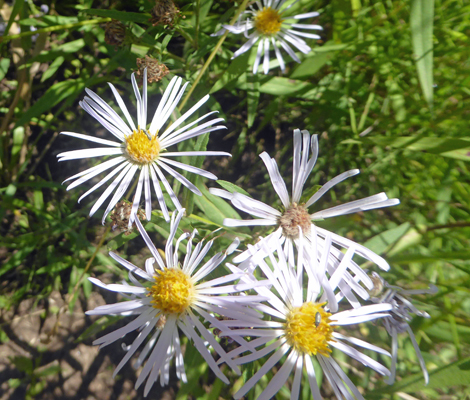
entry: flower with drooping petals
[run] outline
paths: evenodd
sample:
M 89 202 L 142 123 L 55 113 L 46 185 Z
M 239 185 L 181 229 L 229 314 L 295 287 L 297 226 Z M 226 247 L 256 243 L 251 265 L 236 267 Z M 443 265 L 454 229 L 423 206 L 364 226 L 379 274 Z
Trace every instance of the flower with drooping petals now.
M 319 237 L 316 255 L 303 250 L 304 258 L 321 258 L 323 253 L 327 253 L 331 261 L 330 265 L 338 265 L 344 255 L 339 248 L 327 245 L 325 238 L 329 236 L 333 244 L 346 249 L 354 246 L 354 253 L 376 264 L 382 269 L 389 270 L 389 265 L 384 259 L 365 247 L 339 235 L 315 225 L 315 221 L 338 216 L 400 204 L 398 199 L 388 199 L 386 194 L 382 193 L 334 207 L 310 213 L 309 209 L 329 190 L 337 184 L 352 176 L 358 174 L 359 170 L 355 169 L 342 173 L 325 184 L 305 202 L 301 202 L 302 191 L 318 157 L 318 142 L 317 135 L 310 136 L 309 132 L 296 129 L 294 135 L 292 195 L 290 197 L 285 183 L 280 174 L 276 161 L 264 151 L 260 156 L 265 164 L 273 186 L 282 203 L 281 211 L 241 193 L 231 193 L 225 190 L 211 188 L 210 193 L 228 199 L 237 208 L 257 218 L 248 220 L 224 219 L 224 225 L 232 227 L 239 226 L 276 226 L 276 230 L 263 239 L 268 243 L 275 243 L 279 239 L 283 244 L 285 253 L 290 264 L 294 259 L 294 247 L 298 249 L 309 248 L 313 236 Z M 237 262 L 243 262 L 260 249 L 259 243 L 233 259 Z M 372 289 L 373 283 L 364 272 L 361 276 L 366 287 Z M 348 296 L 348 300 L 355 306 L 360 306 L 359 302 Z M 309 160 L 309 153 L 311 148 L 312 155 Z M 331 309 L 335 309 L 334 305 L 330 304 Z M 355 265 L 352 259 L 350 265 Z M 301 258 L 300 263 L 305 262 Z
M 80 103 L 83 109 L 104 126 L 118 141 L 104 139 L 93 136 L 70 132 L 61 132 L 62 134 L 104 145 L 104 147 L 63 152 L 58 155 L 60 161 L 110 156 L 110 159 L 69 178 L 65 181 L 76 180 L 66 188 L 72 189 L 100 174 L 111 169 L 109 173 L 84 194 L 80 197 L 79 201 L 113 179 L 95 203 L 90 212 L 91 217 L 115 190 L 115 192 L 104 213 L 102 222 L 117 203 L 124 195 L 137 173 L 138 180 L 129 221 L 129 228 L 134 221 L 143 191 L 145 203 L 146 220 L 151 220 L 151 181 L 166 222 L 170 218 L 160 185 L 160 181 L 178 211 L 182 207 L 164 173 L 171 175 L 195 194 L 201 195 L 199 189 L 173 167 L 203 176 L 209 179 L 218 179 L 215 175 L 202 169 L 173 160 L 172 157 L 191 156 L 213 156 L 230 155 L 229 153 L 216 151 L 182 151 L 169 152 L 168 148 L 189 139 L 211 132 L 227 128 L 217 124 L 224 120 L 216 117 L 198 125 L 202 121 L 216 112 L 210 112 L 188 124 L 183 123 L 193 114 L 210 98 L 208 94 L 183 115 L 170 124 L 168 122 L 185 91 L 188 82 L 182 86 L 182 79 L 178 77 L 173 78 L 166 89 L 148 128 L 147 125 L 147 73 L 145 69 L 143 81 L 143 92 L 141 97 L 134 74 L 131 79 L 137 104 L 137 127 L 121 97 L 113 84 L 109 84 L 127 123 L 100 97 L 90 90 L 86 89 L 88 95 Z
M 429 383 L 429 375 L 422 355 L 414 334 L 409 324 L 413 318 L 413 314 L 425 318 L 430 318 L 429 314 L 416 308 L 410 300 L 410 296 L 422 294 L 434 294 L 438 291 L 436 286 L 432 285 L 427 289 L 406 290 L 399 287 L 391 285 L 387 282 L 376 272 L 372 272 L 372 279 L 377 287 L 382 289 L 371 297 L 372 302 L 378 304 L 389 304 L 392 306 L 390 318 L 384 319 L 383 322 L 387 331 L 392 338 L 392 361 L 390 370 L 391 374 L 389 378 L 386 382 L 392 386 L 395 380 L 398 351 L 398 334 L 406 332 L 409 334 L 412 343 L 424 376 L 425 384 Z

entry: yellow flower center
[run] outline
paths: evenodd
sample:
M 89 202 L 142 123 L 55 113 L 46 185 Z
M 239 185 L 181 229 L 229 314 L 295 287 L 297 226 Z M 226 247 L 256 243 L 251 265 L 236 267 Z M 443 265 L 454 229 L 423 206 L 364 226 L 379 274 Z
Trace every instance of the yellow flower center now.
M 154 277 L 155 281 L 154 285 L 148 289 L 148 296 L 152 297 L 151 302 L 154 308 L 161 310 L 164 314 L 179 314 L 183 312 L 193 303 L 195 291 L 194 288 L 194 284 L 191 282 L 190 277 L 179 268 L 170 268 L 163 271 L 157 271 L 157 273 Z
M 324 311 L 323 307 L 326 303 L 319 304 L 319 303 L 306 302 L 302 306 L 291 309 L 287 316 L 285 326 L 285 335 L 288 345 L 292 347 L 298 352 L 311 355 L 315 355 L 318 353 L 328 357 L 331 352 L 328 343 L 332 338 L 333 330 L 330 324 L 329 318 L 331 314 Z
M 148 164 L 157 158 L 160 152 L 160 143 L 157 135 L 148 134 L 143 130 L 139 128 L 138 131 L 134 130 L 133 133 L 125 138 L 125 143 L 126 145 L 125 150 L 130 159 L 134 162 L 141 165 Z
M 263 9 L 258 12 L 255 17 L 254 20 L 255 29 L 261 34 L 268 36 L 274 35 L 280 31 L 282 23 L 281 14 L 276 10 L 270 7 L 263 7 Z

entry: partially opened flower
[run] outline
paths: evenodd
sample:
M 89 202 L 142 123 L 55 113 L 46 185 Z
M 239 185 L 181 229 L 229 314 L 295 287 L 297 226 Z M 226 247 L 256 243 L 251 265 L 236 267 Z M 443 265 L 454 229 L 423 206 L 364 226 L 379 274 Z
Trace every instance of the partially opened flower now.
M 270 59 L 269 55 L 270 47 L 272 46 L 282 71 L 285 71 L 285 62 L 280 49 L 281 48 L 287 52 L 291 58 L 300 64 L 300 60 L 291 46 L 305 54 L 309 53 L 311 49 L 302 38 L 320 39 L 319 35 L 307 32 L 304 30 L 322 30 L 322 26 L 309 24 L 297 23 L 297 21 L 318 16 L 319 12 L 309 12 L 291 16 L 287 16 L 288 11 L 296 2 L 291 3 L 286 6 L 286 0 L 261 0 L 254 3 L 247 11 L 243 12 L 235 25 L 223 25 L 223 29 L 214 35 L 223 34 L 226 30 L 235 34 L 239 34 L 243 33 L 248 40 L 234 53 L 233 58 L 243 54 L 257 44 L 258 47 L 255 62 L 253 68 L 253 73 L 257 72 L 259 65 L 264 53 L 263 64 L 263 70 L 266 75 L 269 71 L 269 63 Z
M 137 218 L 135 223 L 153 256 L 145 261 L 145 270 L 140 268 L 111 252 L 110 256 L 128 270 L 130 283 L 124 281 L 122 284 L 105 284 L 95 278 L 89 278 L 91 282 L 105 289 L 120 293 L 129 300 L 108 305 L 100 306 L 86 313 L 90 315 L 106 315 L 137 316 L 133 320 L 123 327 L 94 341 L 102 347 L 117 341 L 130 332 L 139 331 L 138 337 L 127 348 L 127 353 L 117 367 L 114 376 L 136 352 L 140 346 L 146 343 L 134 365 L 135 369 L 145 364 L 135 384 L 137 389 L 146 379 L 144 393 L 145 397 L 154 383 L 160 377 L 161 385 L 168 384 L 170 363 L 175 358 L 177 376 L 185 382 L 187 381 L 184 365 L 179 330 L 192 341 L 187 345 L 194 345 L 218 378 L 228 384 L 228 380 L 217 365 L 211 354 L 209 346 L 236 372 L 240 373 L 238 367 L 226 354 L 207 326 L 225 329 L 213 314 L 228 318 L 242 318 L 254 323 L 260 318 L 256 312 L 246 307 L 264 299 L 259 296 L 237 295 L 241 292 L 266 283 L 262 281 L 230 284 L 247 275 L 232 265 L 234 273 L 203 282 L 224 260 L 227 254 L 233 251 L 238 245 L 237 241 L 224 253 L 218 253 L 203 264 L 203 260 L 212 246 L 213 240 L 204 245 L 202 240 L 193 248 L 192 241 L 197 232 L 181 234 L 173 247 L 173 240 L 185 209 L 177 214 L 173 213 L 169 237 L 165 249 L 164 261 Z M 178 248 L 184 239 L 188 239 L 184 260 L 179 261 Z M 136 277 L 144 280 L 143 285 Z M 234 339 L 238 337 L 235 332 Z M 239 341 L 246 344 L 244 340 Z
M 241 356 L 233 359 L 239 366 L 271 355 L 264 363 L 233 397 L 240 399 L 277 364 L 286 356 L 285 360 L 257 399 L 271 399 L 292 376 L 291 399 L 296 400 L 299 396 L 303 371 L 306 370 L 313 399 L 322 400 L 311 358 L 316 358 L 338 399 L 364 399 L 358 390 L 332 356 L 332 348 L 339 350 L 382 375 L 390 375 L 388 369 L 355 347 L 371 350 L 389 356 L 387 351 L 354 337 L 340 333 L 340 327 L 347 326 L 349 331 L 352 325 L 389 316 L 390 304 L 380 304 L 364 306 L 355 309 L 332 313 L 327 303 L 318 298 L 318 289 L 315 276 L 307 275 L 308 282 L 303 286 L 302 279 L 303 271 L 299 274 L 289 266 L 281 248 L 281 244 L 277 239 L 277 251 L 266 256 L 265 262 L 259 262 L 260 269 L 272 284 L 271 290 L 265 287 L 254 288 L 258 294 L 267 298 L 267 304 L 261 304 L 254 307 L 272 318 L 254 323 L 242 319 L 223 321 L 227 328 L 222 334 L 230 334 L 229 328 L 235 328 L 234 333 L 251 337 L 250 345 L 256 347 L 256 352 L 242 345 L 227 354 L 231 357 Z M 333 290 L 341 277 L 333 275 L 330 279 Z M 309 270 L 326 268 L 326 266 L 313 265 Z M 247 283 L 253 278 L 248 276 L 242 279 Z M 321 262 L 326 262 L 327 256 Z
M 426 385 L 429 381 L 429 376 L 425 363 L 414 334 L 409 324 L 413 318 L 414 315 L 426 318 L 430 318 L 429 314 L 419 310 L 414 306 L 410 300 L 411 295 L 428 294 L 435 294 L 438 288 L 432 284 L 429 289 L 406 290 L 399 287 L 391 285 L 387 282 L 377 273 L 373 271 L 372 276 L 376 288 L 380 289 L 371 297 L 371 301 L 377 304 L 389 304 L 392 306 L 390 318 L 384 319 L 383 322 L 387 331 L 392 338 L 392 355 L 391 374 L 386 383 L 393 384 L 395 380 L 398 351 L 398 334 L 406 332 L 409 334 L 411 340 L 422 370 Z
M 257 218 L 247 220 L 225 219 L 224 226 L 273 226 L 277 229 L 264 239 L 268 242 L 279 239 L 284 243 L 284 251 L 290 263 L 294 255 L 294 245 L 298 248 L 308 245 L 312 235 L 316 235 L 324 239 L 327 235 L 331 236 L 332 242 L 338 246 L 347 249 L 353 245 L 356 254 L 376 264 L 382 269 L 389 270 L 389 265 L 384 259 L 365 247 L 313 224 L 316 221 L 338 216 L 400 204 L 398 199 L 388 199 L 387 195 L 383 193 L 311 213 L 309 209 L 326 193 L 333 187 L 346 179 L 359 173 L 358 169 L 347 171 L 337 176 L 325 184 L 305 202 L 301 202 L 303 188 L 316 162 L 318 154 L 318 142 L 317 135 L 310 136 L 309 132 L 296 129 L 294 134 L 292 194 L 290 197 L 285 183 L 280 174 L 276 161 L 264 151 L 260 156 L 266 166 L 270 179 L 275 191 L 281 200 L 282 206 L 280 210 L 240 193 L 231 193 L 224 190 L 212 188 L 211 193 L 227 199 L 238 209 Z M 332 246 L 328 251 L 329 256 L 341 260 L 343 255 L 339 248 Z M 253 254 L 253 250 L 247 250 L 234 260 L 241 263 Z M 322 254 L 325 248 L 325 240 L 318 240 L 318 258 Z M 313 154 L 309 160 L 310 147 Z M 368 286 L 372 288 L 372 283 L 369 279 Z M 255 244 L 254 250 L 260 249 Z
M 71 189 L 110 169 L 109 173 L 78 199 L 80 201 L 113 178 L 90 211 L 91 217 L 114 191 L 114 194 L 104 213 L 102 222 L 120 199 L 124 196 L 136 173 L 138 178 L 129 224 L 129 228 L 134 221 L 143 191 L 144 195 L 146 217 L 150 221 L 152 212 L 151 181 L 165 219 L 169 222 L 169 215 L 160 184 L 162 183 L 172 202 L 179 211 L 182 207 L 164 173 L 171 175 L 195 194 L 201 195 L 199 189 L 173 167 L 212 179 L 218 179 L 215 175 L 202 169 L 173 160 L 174 157 L 189 156 L 213 156 L 230 155 L 229 153 L 216 151 L 179 151 L 169 152 L 168 148 L 184 141 L 209 132 L 225 129 L 224 125 L 216 125 L 224 120 L 220 118 L 210 119 L 199 125 L 201 121 L 215 114 L 211 111 L 188 124 L 183 124 L 209 99 L 208 95 L 204 97 L 193 107 L 169 125 L 169 120 L 185 91 L 188 82 L 182 86 L 182 78 L 174 77 L 166 89 L 152 119 L 149 127 L 147 127 L 147 71 L 144 72 L 142 97 L 139 90 L 133 73 L 132 82 L 137 105 L 137 126 L 134 122 L 123 100 L 113 85 L 109 84 L 127 123 L 100 97 L 90 90 L 86 89 L 88 95 L 80 103 L 83 109 L 104 126 L 119 141 L 103 139 L 95 136 L 69 132 L 60 133 L 106 146 L 102 147 L 64 152 L 58 155 L 60 161 L 112 156 L 109 160 L 100 163 L 65 180 L 77 179 L 66 188 Z

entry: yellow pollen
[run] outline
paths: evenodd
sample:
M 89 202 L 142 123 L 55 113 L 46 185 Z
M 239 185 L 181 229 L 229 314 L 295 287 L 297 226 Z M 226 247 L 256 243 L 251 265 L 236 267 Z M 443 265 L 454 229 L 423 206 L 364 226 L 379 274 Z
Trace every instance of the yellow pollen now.
M 129 158 L 135 163 L 142 165 L 150 163 L 157 158 L 160 152 L 160 143 L 157 135 L 150 134 L 150 140 L 145 131 L 139 128 L 138 130 L 134 130 L 133 133 L 125 138 L 125 143 L 126 145 L 125 150 Z
M 331 314 L 324 311 L 323 307 L 326 303 L 319 303 L 306 302 L 302 306 L 293 308 L 289 312 L 286 319 L 285 328 L 285 335 L 288 345 L 292 347 L 297 351 L 301 353 L 312 355 L 320 354 L 328 357 L 331 352 L 328 343 L 332 338 L 333 330 L 330 324 L 329 318 Z
M 152 297 L 151 302 L 154 308 L 161 310 L 165 314 L 179 314 L 183 312 L 193 303 L 195 291 L 194 288 L 194 284 L 191 282 L 190 277 L 179 268 L 170 268 L 163 271 L 157 271 L 157 273 L 154 277 L 155 281 L 154 285 L 148 289 L 148 296 Z
M 261 34 L 268 36 L 274 35 L 280 31 L 282 23 L 281 14 L 276 10 L 270 7 L 263 7 L 263 9 L 258 12 L 255 17 L 254 20 L 255 29 Z

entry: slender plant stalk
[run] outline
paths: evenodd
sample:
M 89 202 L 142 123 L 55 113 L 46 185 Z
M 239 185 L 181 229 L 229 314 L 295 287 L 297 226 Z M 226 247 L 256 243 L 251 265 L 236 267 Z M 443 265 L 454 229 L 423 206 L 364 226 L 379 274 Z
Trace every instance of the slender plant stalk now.
M 181 111 L 186 103 L 198 84 L 204 74 L 214 58 L 216 54 L 225 40 L 228 34 L 227 30 L 221 37 L 214 48 L 212 52 L 201 69 L 193 84 L 184 98 L 180 104 L 178 108 Z M 249 1 L 250 0 L 244 0 L 238 9 L 236 13 L 232 19 L 229 24 L 232 25 L 235 23 L 240 15 L 245 9 Z
M 200 0 L 197 0 L 196 3 L 196 17 L 195 36 L 194 43 L 193 43 L 196 50 L 198 47 L 198 43 L 200 18 Z
M 112 19 L 108 17 L 104 18 L 100 18 L 89 20 L 82 21 L 74 23 L 52 26 L 36 30 L 37 31 L 28 31 L 22 32 L 18 34 L 11 35 L 4 37 L 0 37 L 0 43 L 4 43 L 9 41 L 13 39 L 31 36 L 38 34 L 50 32 L 59 30 L 68 29 L 74 28 L 86 25 L 90 25 L 99 24 L 111 21 Z

